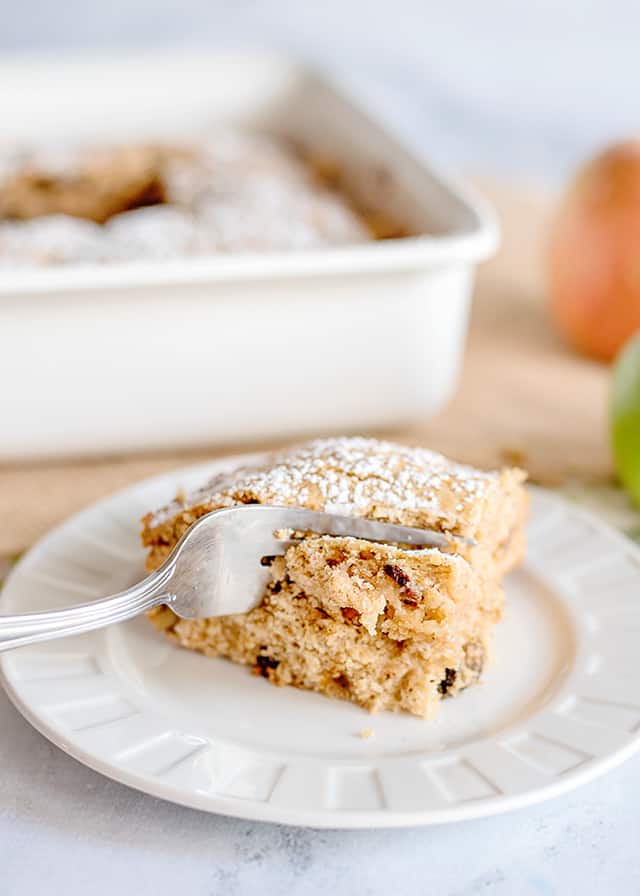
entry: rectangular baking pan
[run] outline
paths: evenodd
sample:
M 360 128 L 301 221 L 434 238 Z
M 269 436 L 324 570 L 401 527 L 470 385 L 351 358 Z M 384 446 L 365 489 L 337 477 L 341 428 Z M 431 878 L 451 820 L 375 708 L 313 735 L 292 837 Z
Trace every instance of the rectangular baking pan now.
M 475 265 L 494 251 L 499 236 L 493 214 L 478 198 L 436 173 L 421 152 L 412 151 L 323 76 L 294 61 L 268 53 L 201 55 L 158 54 L 102 59 L 4 61 L 0 66 L 0 115 L 5 140 L 87 137 L 109 141 L 153 137 L 179 140 L 206 131 L 219 122 L 239 124 L 289 138 L 339 162 L 355 195 L 374 201 L 417 235 L 350 247 L 103 265 L 63 265 L 3 272 L 0 276 L 0 460 L 112 453 L 389 427 L 427 419 L 452 396 L 462 355 Z

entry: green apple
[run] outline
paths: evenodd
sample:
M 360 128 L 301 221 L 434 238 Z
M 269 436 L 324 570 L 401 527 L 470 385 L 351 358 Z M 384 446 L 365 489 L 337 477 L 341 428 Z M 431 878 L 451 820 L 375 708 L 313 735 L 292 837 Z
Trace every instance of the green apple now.
M 610 399 L 610 413 L 612 444 L 616 469 L 620 480 L 636 505 L 640 507 L 640 333 L 637 333 L 626 345 L 616 360 L 613 371 Z

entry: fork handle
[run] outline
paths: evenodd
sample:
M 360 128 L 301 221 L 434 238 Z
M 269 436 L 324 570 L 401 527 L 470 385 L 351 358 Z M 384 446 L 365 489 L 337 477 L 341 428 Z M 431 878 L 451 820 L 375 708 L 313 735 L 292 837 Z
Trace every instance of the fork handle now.
M 173 573 L 173 566 L 161 568 L 131 588 L 109 597 L 63 609 L 25 614 L 0 616 L 0 653 L 29 644 L 83 633 L 129 619 L 160 604 L 171 602 L 172 596 L 166 592 L 166 587 Z

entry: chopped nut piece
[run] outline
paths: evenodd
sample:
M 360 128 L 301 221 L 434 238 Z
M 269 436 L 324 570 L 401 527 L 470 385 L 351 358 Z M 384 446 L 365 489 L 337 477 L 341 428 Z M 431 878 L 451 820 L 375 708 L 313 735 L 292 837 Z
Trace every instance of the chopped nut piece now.
M 446 696 L 455 683 L 457 674 L 455 669 L 447 668 L 445 670 L 445 676 L 438 686 L 439 692 L 444 696 Z
M 277 669 L 279 665 L 279 661 L 264 655 L 259 654 L 256 658 L 256 673 L 266 678 L 269 678 L 269 670 L 273 670 Z
M 360 613 L 353 608 L 349 607 L 341 607 L 341 613 L 343 617 L 347 622 L 351 623 L 358 622 L 360 618 Z
M 261 565 L 268 567 L 272 565 L 276 559 L 276 555 L 263 555 L 260 560 Z

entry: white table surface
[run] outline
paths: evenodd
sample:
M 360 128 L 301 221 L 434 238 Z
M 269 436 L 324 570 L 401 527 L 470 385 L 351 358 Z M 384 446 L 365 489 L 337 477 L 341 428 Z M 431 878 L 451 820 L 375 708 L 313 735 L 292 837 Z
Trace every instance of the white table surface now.
M 134 893 L 138 896 L 237 896 L 241 894 L 363 896 L 370 894 L 428 894 L 432 896 L 494 896 L 551 896 L 555 894 L 636 894 L 640 892 L 640 760 L 635 760 L 573 794 L 542 806 L 495 818 L 434 828 L 379 831 L 317 831 L 227 819 L 163 803 L 105 779 L 66 756 L 35 732 L 0 694 L 0 891 L 3 896 L 38 896 L 42 893 L 70 896 L 110 896 Z
M 636 896 L 640 891 L 640 757 L 579 791 L 541 806 L 500 817 L 437 828 L 386 831 L 320 832 L 225 819 L 166 804 L 110 782 L 67 757 L 30 728 L 0 692 L 0 896 L 107 894 L 225 896 L 331 893 L 335 896 L 379 894 L 546 896 L 561 894 Z M 137 47 L 154 43 L 279 46 L 325 62 L 360 88 L 387 116 L 447 165 L 558 184 L 580 157 L 608 138 L 637 131 L 637 61 L 640 6 L 628 0 L 509 4 L 504 0 L 382 3 L 375 0 L 326 0 L 321 4 L 276 2 L 226 3 L 221 0 L 115 0 L 97 5 L 75 0 L 59 5 L 24 0 L 3 10 L 0 50 Z

